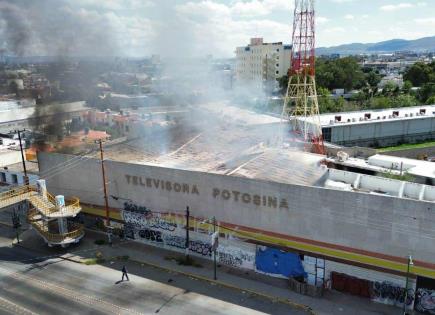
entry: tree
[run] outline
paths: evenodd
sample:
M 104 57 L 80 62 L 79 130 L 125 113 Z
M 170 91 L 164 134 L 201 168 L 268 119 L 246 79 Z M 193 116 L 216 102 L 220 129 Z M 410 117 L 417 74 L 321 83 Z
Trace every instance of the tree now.
M 411 92 L 412 84 L 410 81 L 405 81 L 402 88 L 403 93 L 408 94 Z
M 432 64 L 428 65 L 423 62 L 416 62 L 416 63 L 409 68 L 408 68 L 404 74 L 404 80 L 410 81 L 413 85 L 419 87 L 428 82 L 432 76 L 435 69 L 432 68 L 434 68 L 433 64 L 435 64 L 434 61 Z
M 392 107 L 406 107 L 415 106 L 419 105 L 419 102 L 415 97 L 408 94 L 402 94 L 404 95 L 399 95 L 391 99 L 391 103 Z
M 365 75 L 362 70 L 355 57 L 347 57 L 333 60 L 320 58 L 316 59 L 316 81 L 318 86 L 326 88 L 330 90 L 339 88 L 343 88 L 347 91 L 360 88 L 365 85 Z
M 435 95 L 433 95 L 426 100 L 426 104 L 432 105 L 435 104 Z
M 369 103 L 369 107 L 372 109 L 378 109 L 391 108 L 392 103 L 389 97 L 381 96 L 377 97 L 375 97 L 371 99 Z
M 368 73 L 365 74 L 365 79 L 368 85 L 373 89 L 377 88 L 378 85 L 381 80 L 381 75 L 380 75 L 373 70 Z
M 423 85 L 422 86 L 418 93 L 418 97 L 421 102 L 428 104 L 428 102 L 431 98 L 431 97 L 435 95 L 435 82 L 433 83 L 427 83 Z
M 331 99 L 330 94 L 328 89 L 321 87 L 319 88 L 318 89 L 318 94 L 319 112 L 322 113 L 333 112 L 335 108 L 335 105 L 333 100 Z
M 397 95 L 399 91 L 398 88 L 397 84 L 391 81 L 388 81 L 384 86 L 382 89 L 382 95 L 390 97 L 395 96 Z

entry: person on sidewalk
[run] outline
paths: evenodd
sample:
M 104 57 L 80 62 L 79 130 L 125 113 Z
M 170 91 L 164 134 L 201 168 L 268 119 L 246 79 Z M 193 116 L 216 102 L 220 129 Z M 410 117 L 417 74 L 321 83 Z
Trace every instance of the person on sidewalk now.
M 124 281 L 124 277 L 126 277 L 127 281 L 129 281 L 129 276 L 128 278 L 127 270 L 125 265 L 123 265 L 122 270 L 122 280 L 120 281 Z

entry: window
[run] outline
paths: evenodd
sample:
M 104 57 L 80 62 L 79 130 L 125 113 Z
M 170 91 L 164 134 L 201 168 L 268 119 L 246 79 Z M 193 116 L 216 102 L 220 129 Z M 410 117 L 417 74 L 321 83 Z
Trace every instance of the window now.
M 16 174 L 12 174 L 12 182 L 13 184 L 17 184 L 18 182 L 18 176 Z
M 6 180 L 6 174 L 3 172 L 1 172 L 0 175 L 1 182 L 4 182 L 5 184 Z
M 279 63 L 278 64 L 277 62 L 276 67 L 279 67 Z
M 279 74 L 279 71 L 277 69 L 276 74 Z

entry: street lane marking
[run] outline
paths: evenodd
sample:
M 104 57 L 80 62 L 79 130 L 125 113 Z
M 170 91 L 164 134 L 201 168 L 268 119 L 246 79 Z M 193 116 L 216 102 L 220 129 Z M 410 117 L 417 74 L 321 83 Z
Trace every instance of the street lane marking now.
M 38 314 L 31 311 L 6 299 L 0 296 L 0 305 L 2 310 L 5 310 L 10 311 L 14 314 L 27 315 L 38 315 Z
M 15 279 L 29 282 L 42 288 L 76 301 L 93 306 L 96 303 L 100 304 L 100 306 L 104 306 L 108 307 L 110 311 L 114 314 L 120 314 L 120 312 L 125 312 L 125 314 L 130 314 L 143 315 L 143 313 L 138 312 L 134 310 L 126 308 L 120 306 L 103 300 L 103 299 L 90 295 L 80 294 L 74 291 L 53 283 L 48 282 L 29 275 L 24 275 L 19 272 L 12 272 L 8 269 L 1 267 L 0 266 L 0 270 L 5 271 L 7 275 Z

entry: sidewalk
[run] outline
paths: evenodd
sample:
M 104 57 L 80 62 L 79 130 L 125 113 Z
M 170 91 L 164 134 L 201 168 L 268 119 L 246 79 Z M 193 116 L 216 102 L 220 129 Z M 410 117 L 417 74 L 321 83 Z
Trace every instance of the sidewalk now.
M 214 282 L 219 285 L 244 291 L 251 294 L 255 294 L 299 308 L 307 310 L 311 313 L 322 315 L 331 314 L 400 314 L 400 309 L 396 307 L 375 303 L 365 299 L 328 290 L 322 298 L 313 298 L 295 293 L 288 289 L 287 281 L 258 274 L 253 271 L 242 271 L 219 265 L 217 269 L 217 281 L 213 281 L 213 261 L 193 257 L 195 261 L 199 263 L 201 267 L 179 265 L 173 258 L 183 256 L 178 253 L 132 241 L 115 241 L 112 247 L 105 245 L 95 245 L 95 240 L 106 239 L 106 235 L 100 232 L 88 230 L 86 236 L 79 245 L 72 246 L 68 249 L 54 248 L 48 248 L 39 237 L 35 237 L 35 232 L 30 230 L 23 233 L 20 246 L 39 251 L 44 254 L 59 255 L 65 259 L 81 263 L 96 257 L 96 253 L 100 252 L 107 261 L 120 256 L 129 256 L 129 263 L 145 264 L 166 271 L 176 272 L 203 281 Z

